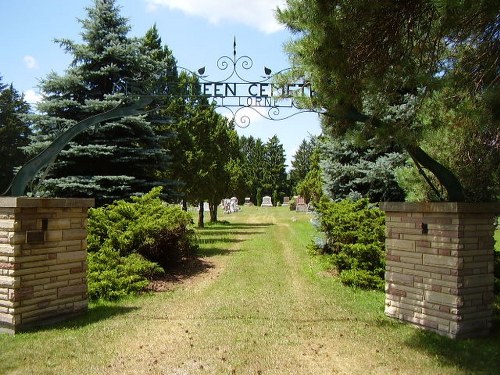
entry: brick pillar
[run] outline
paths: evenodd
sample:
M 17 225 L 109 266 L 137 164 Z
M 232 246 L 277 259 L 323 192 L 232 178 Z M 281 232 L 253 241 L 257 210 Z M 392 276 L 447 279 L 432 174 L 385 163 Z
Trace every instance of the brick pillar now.
M 86 237 L 87 209 L 95 204 L 93 199 L 30 198 L 26 197 L 0 197 L 0 333 L 15 333 L 21 329 L 63 320 L 85 312 L 88 306 L 86 272 Z
M 399 319 L 452 338 L 478 337 L 487 335 L 491 327 L 494 277 L 494 241 L 493 237 L 495 214 L 500 213 L 500 203 L 485 204 L 436 202 L 432 203 L 391 203 L 381 203 L 381 207 L 386 213 L 386 289 L 385 312 L 388 316 Z

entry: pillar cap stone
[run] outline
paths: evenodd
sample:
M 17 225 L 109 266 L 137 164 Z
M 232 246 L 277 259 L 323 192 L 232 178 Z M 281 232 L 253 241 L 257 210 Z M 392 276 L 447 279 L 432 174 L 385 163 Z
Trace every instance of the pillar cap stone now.
M 0 207 L 27 207 L 50 208 L 62 207 L 63 208 L 72 208 L 93 207 L 95 204 L 95 198 L 51 198 L 29 197 L 0 197 Z
M 500 202 L 480 203 L 458 202 L 382 202 L 380 205 L 380 209 L 387 212 L 425 212 L 442 213 L 446 212 L 457 213 L 480 213 L 489 214 L 487 213 L 495 214 L 500 213 Z

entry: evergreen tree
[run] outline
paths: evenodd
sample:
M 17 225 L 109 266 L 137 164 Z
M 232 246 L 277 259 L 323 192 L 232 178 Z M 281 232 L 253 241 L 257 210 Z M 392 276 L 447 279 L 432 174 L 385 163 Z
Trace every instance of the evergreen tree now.
M 14 168 L 24 164 L 26 157 L 21 149 L 28 144 L 31 131 L 29 124 L 26 121 L 26 116 L 22 116 L 29 113 L 30 108 L 28 103 L 24 99 L 15 89 L 12 84 L 8 86 L 2 83 L 2 78 L 0 75 L 0 157 L 2 161 L 2 167 L 0 170 L 0 194 L 6 191 L 14 175 Z
M 371 202 L 390 201 L 404 201 L 404 193 L 395 180 L 395 169 L 404 165 L 405 158 L 395 147 L 380 149 L 375 146 L 373 141 L 363 144 L 358 144 L 354 141 L 347 138 L 340 139 L 326 136 L 320 141 L 321 157 L 321 168 L 323 172 L 324 190 L 329 197 L 335 200 L 341 200 L 347 198 L 368 198 Z
M 252 136 L 248 137 L 242 136 L 240 139 L 240 148 L 243 167 L 242 167 L 247 187 L 247 195 L 252 198 L 252 200 L 256 205 L 260 205 L 262 194 L 262 185 L 264 176 L 265 162 L 265 146 L 260 138 L 257 139 Z
M 290 173 L 290 178 L 292 187 L 292 191 L 294 191 L 296 186 L 304 179 L 310 170 L 312 166 L 311 158 L 315 149 L 317 145 L 317 137 L 310 137 L 309 140 L 305 139 L 302 141 L 291 162 L 292 166 Z
M 452 97 L 459 89 L 460 95 L 476 102 L 476 108 L 485 109 L 484 121 L 488 121 L 493 134 L 487 142 L 476 142 L 477 146 L 488 148 L 498 133 L 498 113 L 500 93 L 498 87 L 499 1 L 489 0 L 467 1 L 440 0 L 401 1 L 333 0 L 287 0 L 287 6 L 277 12 L 278 18 L 297 36 L 286 46 L 294 63 L 290 79 L 306 78 L 315 89 L 315 95 L 307 104 L 324 109 L 327 129 L 339 136 L 351 130 L 367 139 L 376 138 L 379 143 L 397 142 L 419 167 L 427 169 L 446 190 L 445 199 L 462 202 L 467 197 L 456 171 L 440 162 L 423 148 L 422 139 L 431 124 L 445 127 L 452 132 L 457 123 L 448 119 L 440 124 L 424 121 L 426 102 L 440 96 L 450 87 Z M 490 169 L 487 173 L 489 179 L 498 169 Z M 459 160 L 463 152 L 466 148 L 452 156 Z M 451 105 L 449 114 L 454 117 Z M 462 100 L 447 100 L 456 103 Z M 498 147 L 489 149 L 498 152 Z
M 201 96 L 200 86 L 197 77 L 181 72 L 179 76 L 178 93 L 170 105 L 165 111 L 174 120 L 164 125 L 174 135 L 168 139 L 166 145 L 172 156 L 172 165 L 166 174 L 170 179 L 176 181 L 176 190 L 179 198 L 183 201 L 185 211 L 188 203 L 197 203 L 201 199 L 205 199 L 206 195 L 201 190 L 204 186 L 203 180 L 206 176 L 204 164 L 207 156 L 202 147 L 204 143 L 204 137 L 208 131 L 206 118 L 212 116 L 213 110 L 206 99 Z
M 286 171 L 286 161 L 284 149 L 276 134 L 265 143 L 259 138 L 241 136 L 240 141 L 241 169 L 243 177 L 246 183 L 245 192 L 245 196 L 249 196 L 255 204 L 260 205 L 263 195 L 271 195 L 275 205 L 285 195 L 289 193 L 287 176 Z
M 234 185 L 229 171 L 235 167 L 235 161 L 239 159 L 238 138 L 233 125 L 215 111 L 215 107 L 209 104 L 207 99 L 201 95 L 200 86 L 197 77 L 182 72 L 179 76 L 179 81 L 175 98 L 165 111 L 174 120 L 165 125 L 166 129 L 172 132 L 173 136 L 168 139 L 166 145 L 173 155 L 172 166 L 167 174 L 169 178 L 178 182 L 177 190 L 187 209 L 187 203 L 199 203 L 199 215 L 198 226 L 204 226 L 203 202 L 208 201 L 210 208 L 210 221 L 217 221 L 217 207 L 221 200 L 229 194 L 233 192 L 229 189 Z
M 276 205 L 286 193 L 285 192 L 287 186 L 286 161 L 285 152 L 283 146 L 276 135 L 275 135 L 268 140 L 268 141 L 265 145 L 265 153 L 262 186 L 265 194 L 271 195 L 273 200 L 273 204 Z
M 210 117 L 207 116 L 205 130 L 205 137 L 203 146 L 204 152 L 207 156 L 205 159 L 208 169 L 207 177 L 204 183 L 208 190 L 208 194 L 207 198 L 210 209 L 210 222 L 217 222 L 217 208 L 223 198 L 227 198 L 231 195 L 234 195 L 234 191 L 231 191 L 231 169 L 234 165 L 234 161 L 238 158 L 239 154 L 238 143 L 238 136 L 234 128 L 234 124 L 213 110 Z
M 43 114 L 34 117 L 38 137 L 29 150 L 33 153 L 39 151 L 59 132 L 89 116 L 108 110 L 127 100 L 124 95 L 128 91 L 145 93 L 161 91 L 171 78 L 165 68 L 172 66 L 173 59 L 170 54 L 159 46 L 153 29 L 144 39 L 132 39 L 127 37 L 129 27 L 126 19 L 120 16 L 115 0 L 94 0 L 94 7 L 87 9 L 87 18 L 80 21 L 82 25 L 82 45 L 66 39 L 56 41 L 73 57 L 72 63 L 63 76 L 51 72 L 40 84 L 44 99 L 38 104 L 38 110 Z M 39 189 L 42 194 L 60 196 L 95 197 L 98 205 L 117 199 L 147 192 L 154 186 L 166 183 L 158 172 L 168 167 L 167 152 L 162 148 L 155 128 L 145 115 L 128 117 L 99 124 L 91 131 L 86 131 L 75 138 L 59 155 Z
M 317 148 L 315 148 L 310 157 L 310 165 L 309 169 L 307 173 L 304 177 L 298 184 L 296 188 L 297 192 L 300 196 L 304 197 L 307 203 L 311 203 L 315 206 L 320 201 L 324 194 L 323 189 L 324 182 L 323 181 L 323 173 L 320 164 L 320 150 Z

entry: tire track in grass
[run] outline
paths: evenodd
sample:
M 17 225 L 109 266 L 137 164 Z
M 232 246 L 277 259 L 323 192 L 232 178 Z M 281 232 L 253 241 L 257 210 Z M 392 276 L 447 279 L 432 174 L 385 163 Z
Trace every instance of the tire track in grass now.
M 215 273 L 188 287 L 139 299 L 137 303 L 138 311 L 127 315 L 126 326 L 122 341 L 116 346 L 116 358 L 100 373 L 125 374 L 348 374 L 425 373 L 435 365 L 422 354 L 401 346 L 403 339 L 392 333 L 388 336 L 394 341 L 390 348 L 385 340 L 390 327 L 379 324 L 381 313 L 370 308 L 359 306 L 356 298 L 367 293 L 353 291 L 318 275 L 305 248 L 313 231 L 305 214 L 292 220 L 292 214 L 283 210 L 253 208 L 250 214 L 235 215 L 228 218 L 236 228 L 233 242 L 227 241 L 227 255 L 216 255 L 209 259 L 218 265 Z M 401 369 L 392 359 L 396 356 L 403 356 L 414 364 L 410 371 Z M 247 224 L 269 223 L 260 227 L 258 231 Z M 400 332 L 412 332 L 406 328 Z

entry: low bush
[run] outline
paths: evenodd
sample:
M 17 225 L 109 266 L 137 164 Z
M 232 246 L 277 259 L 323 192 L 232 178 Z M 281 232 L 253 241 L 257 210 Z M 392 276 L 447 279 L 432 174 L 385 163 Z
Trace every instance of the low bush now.
M 318 224 L 320 231 L 324 233 L 324 241 L 317 241 L 312 245 L 310 250 L 314 253 L 328 256 L 332 265 L 337 269 L 341 281 L 348 285 L 364 288 L 382 289 L 384 284 L 385 258 L 385 216 L 383 212 L 372 204 L 366 199 L 361 199 L 354 201 L 348 199 L 338 202 L 334 202 L 323 198 L 317 205 L 316 213 L 319 219 Z
M 152 277 L 163 273 L 165 269 L 171 267 L 181 259 L 195 254 L 197 247 L 197 243 L 192 225 L 192 219 L 190 215 L 179 207 L 165 204 L 159 197 L 162 188 L 156 188 L 141 197 L 133 197 L 129 202 L 121 200 L 100 208 L 89 210 L 88 233 L 87 242 L 89 273 L 88 271 L 89 293 L 91 299 L 116 299 L 128 294 L 134 293 L 144 288 Z
M 498 226 L 496 227 L 498 228 L 495 232 L 494 237 L 495 241 L 494 256 L 494 286 L 495 294 L 500 295 L 500 227 Z M 497 223 L 499 219 L 497 217 Z
M 120 256 L 119 252 L 108 248 L 103 248 L 102 250 L 88 254 L 88 280 L 89 286 L 88 291 L 90 299 L 95 300 L 99 299 L 110 300 L 117 300 L 131 294 L 137 293 L 144 289 L 149 283 L 149 280 L 156 276 L 163 274 L 164 270 L 157 264 L 147 260 L 139 254 L 131 254 L 127 256 Z

